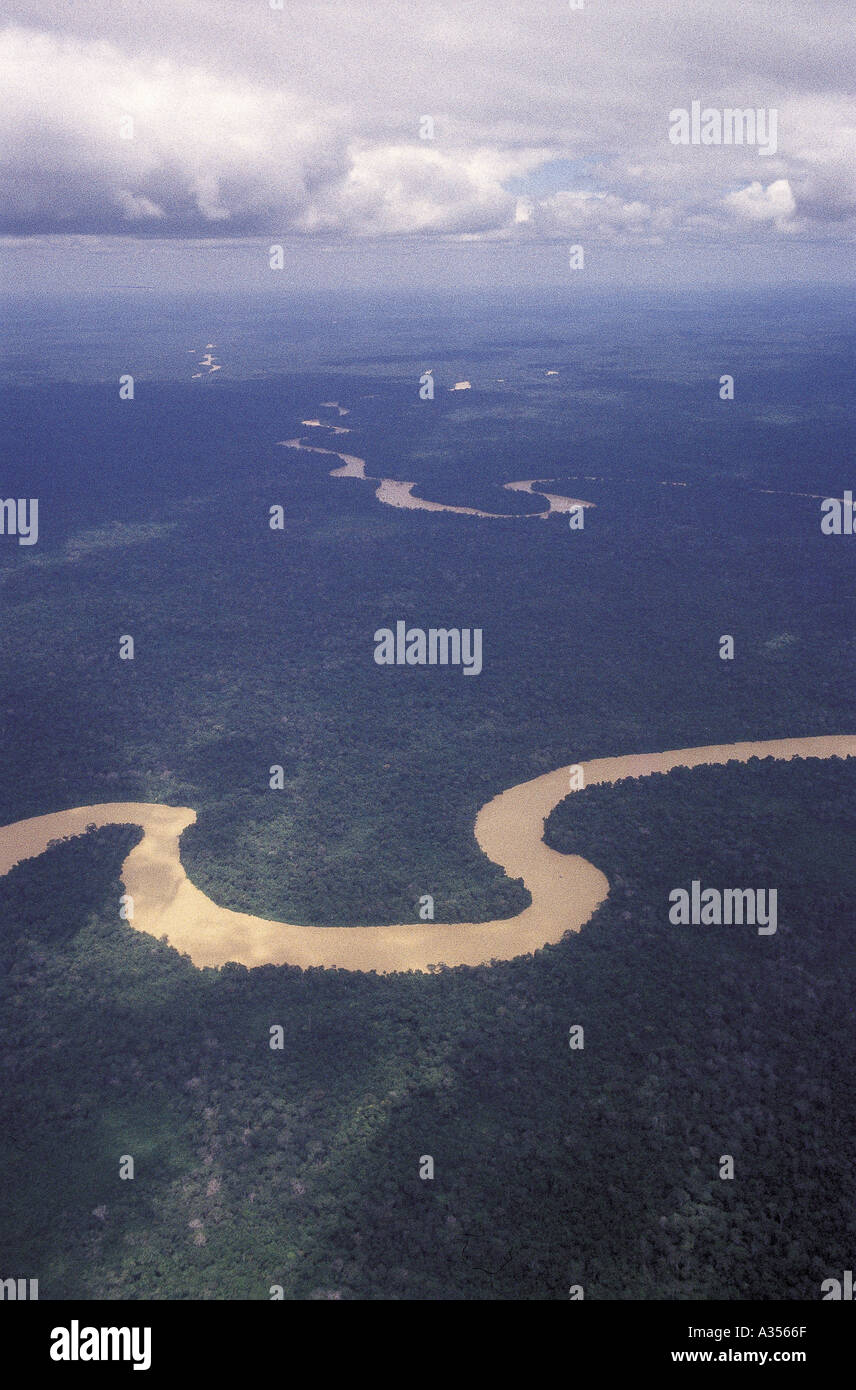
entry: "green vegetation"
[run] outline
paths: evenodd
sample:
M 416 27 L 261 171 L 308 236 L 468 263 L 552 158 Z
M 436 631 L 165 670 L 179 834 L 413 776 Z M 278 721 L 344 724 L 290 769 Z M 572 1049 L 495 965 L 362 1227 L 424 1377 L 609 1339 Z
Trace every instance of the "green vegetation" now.
M 4 619 L 0 632 L 0 704 L 5 730 L 0 822 L 106 800 L 153 800 L 193 806 L 199 821 L 183 838 L 183 855 L 194 881 L 220 904 L 282 920 L 332 925 L 416 920 L 419 896 L 432 892 L 439 921 L 487 920 L 521 910 L 526 896 L 480 854 L 472 832 L 475 813 L 488 797 L 535 774 L 585 757 L 756 737 L 847 732 L 856 726 L 850 681 L 851 553 L 820 535 L 816 501 L 711 487 L 703 477 L 685 489 L 644 481 L 663 465 L 643 453 L 635 483 L 586 483 L 595 504 L 581 533 L 571 534 L 561 520 L 500 522 L 384 509 L 360 483 L 326 477 L 326 463 L 275 447 L 313 400 L 344 397 L 338 388 L 297 382 L 278 389 L 244 386 L 201 398 L 175 388 L 148 388 L 132 411 L 107 408 L 95 390 L 65 388 L 47 404 L 36 394 L 19 412 L 30 428 L 17 442 L 31 471 L 62 445 L 61 456 L 41 482 L 44 546 L 0 550 Z M 489 412 L 479 426 L 454 426 L 444 404 L 432 429 L 446 461 L 425 480 L 444 497 L 453 486 L 485 501 L 503 478 L 547 475 L 573 496 L 580 448 L 595 444 L 577 421 L 563 453 L 537 447 L 539 418 L 517 422 L 515 432 Z M 417 456 L 430 432 L 410 393 L 372 380 L 359 385 L 377 400 L 354 400 L 347 445 L 401 476 L 423 477 Z M 372 661 L 374 631 L 400 617 L 418 626 L 482 627 L 485 670 L 472 680 L 453 670 L 379 668 Z M 105 506 L 98 474 L 73 488 L 67 472 L 87 448 L 122 462 L 122 529 L 92 521 Z M 273 501 L 285 507 L 286 530 L 272 533 L 266 522 Z M 721 632 L 735 635 L 736 661 L 718 660 Z M 70 535 L 51 522 L 77 508 L 82 518 Z M 135 636 L 135 661 L 119 661 L 119 636 Z M 285 768 L 284 790 L 268 788 L 271 765 Z
M 692 314 L 554 311 L 523 341 L 505 305 L 480 352 L 478 317 L 450 339 L 442 303 L 419 328 L 384 314 L 334 329 L 344 345 L 352 326 L 384 356 L 350 370 L 215 383 L 205 392 L 142 378 L 132 407 L 108 383 L 13 387 L 3 495 L 41 498 L 38 547 L 0 546 L 1 823 L 92 803 L 135 799 L 192 806 L 199 818 L 181 840 L 187 872 L 218 903 L 282 920 L 323 925 L 416 921 L 419 896 L 433 894 L 437 921 L 486 920 L 519 912 L 527 896 L 478 851 L 472 822 L 488 797 L 540 773 L 587 758 L 777 736 L 854 733 L 852 538 L 821 536 L 816 497 L 840 491 L 854 449 L 846 370 L 850 330 L 835 313 L 823 333 L 798 304 L 783 327 L 778 303 L 761 316 L 720 312 L 712 369 L 708 304 Z M 59 846 L 0 881 L 3 1021 L 1 1273 L 39 1278 L 43 1297 L 265 1298 L 276 1283 L 291 1297 L 562 1298 L 579 1282 L 589 1298 L 815 1298 L 822 1278 L 852 1265 L 854 1235 L 845 1119 L 852 1109 L 852 767 L 808 763 L 712 769 L 577 794 L 550 819 L 552 843 L 585 854 L 611 878 L 612 896 L 581 934 L 530 958 L 484 968 L 385 978 L 285 968 L 203 970 L 118 919 L 119 869 L 135 832 L 111 828 Z M 327 399 L 350 407 L 343 447 L 367 460 L 369 473 L 418 481 L 422 495 L 511 513 L 530 507 L 501 483 L 541 477 L 596 504 L 577 535 L 560 521 L 489 521 L 381 508 L 368 485 L 326 476 L 331 460 L 276 447 Z M 667 893 L 697 877 L 712 885 L 778 887 L 778 934 L 669 927 Z M 375 667 L 373 632 L 401 618 L 416 626 L 482 627 L 484 672 Z M 441 390 L 428 410 L 414 389 L 426 359 L 444 376 L 482 378 L 466 401 Z M 714 389 L 722 359 L 741 376 L 741 398 L 723 408 Z M 717 1178 L 722 1153 L 735 1155 L 735 1182 Z M 434 1182 L 418 1180 L 419 1155 L 435 1157 Z M 568 1049 L 568 1028 L 585 1025 L 585 1051 Z M 285 531 L 269 530 L 270 505 L 285 507 Z M 135 660 L 119 661 L 121 635 L 135 636 Z M 722 634 L 734 635 L 735 661 L 718 659 Z M 137 1159 L 134 1181 L 118 1178 L 125 1153 Z M 271 1025 L 285 1028 L 284 1051 L 268 1048 Z M 266 322 L 272 344 L 285 332 L 279 312 Z M 243 350 L 252 373 L 260 356 L 251 333 Z M 269 789 L 270 766 L 284 767 L 284 790 Z M 296 352 L 311 324 L 290 324 Z
M 587 1298 L 817 1298 L 821 1279 L 847 1264 L 855 1237 L 847 1128 L 856 1053 L 851 1009 L 856 962 L 847 907 L 856 888 L 851 846 L 856 823 L 856 763 L 764 761 L 652 778 L 574 794 L 550 818 L 552 845 L 591 857 L 611 878 L 611 896 L 584 932 L 531 957 L 489 967 L 390 977 L 272 967 L 205 971 L 119 921 L 117 871 L 134 833 L 111 828 L 59 846 L 0 881 L 5 1007 L 15 1026 L 7 1045 L 2 1125 L 4 1262 L 39 1279 L 47 1297 L 267 1298 L 274 1283 L 290 1298 L 566 1298 L 570 1283 L 583 1283 Z M 775 937 L 761 938 L 750 928 L 678 928 L 668 925 L 667 892 L 695 876 L 708 883 L 778 887 L 780 926 Z M 134 1181 L 118 1179 L 121 1154 L 137 1161 Z M 585 1050 L 569 1050 L 568 1029 L 585 1026 Z M 735 1181 L 719 1180 L 719 1160 L 734 1155 Z M 422 1154 L 435 1158 L 434 1181 L 417 1177 Z M 273 1023 L 284 1027 L 284 1050 L 268 1047 Z

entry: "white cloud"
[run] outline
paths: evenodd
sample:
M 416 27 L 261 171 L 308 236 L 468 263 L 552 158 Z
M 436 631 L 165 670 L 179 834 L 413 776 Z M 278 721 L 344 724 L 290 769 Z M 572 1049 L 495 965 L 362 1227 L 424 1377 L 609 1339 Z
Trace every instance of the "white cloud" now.
M 347 175 L 347 131 L 337 113 L 287 91 L 236 83 L 199 68 L 181 68 L 169 59 L 130 59 L 108 43 L 70 40 L 13 29 L 0 35 L 0 69 L 3 73 L 1 167 L 13 192 L 3 220 L 36 230 L 54 230 L 68 224 L 78 230 L 128 230 L 128 223 L 158 221 L 159 230 L 222 231 L 227 223 L 239 231 L 275 214 L 282 230 L 298 222 L 316 187 Z M 122 138 L 128 116 L 132 121 L 132 138 Z
M 810 16 L 801 0 L 777 0 L 776 22 L 744 0 L 720 0 L 714 26 L 706 0 L 613 0 L 572 13 L 564 0 L 521 6 L 518 0 L 431 0 L 293 0 L 280 12 L 260 0 L 152 0 L 132 8 L 98 0 L 71 7 L 54 0 L 6 0 L 17 25 L 0 34 L 0 229 L 10 234 L 75 233 L 196 236 L 455 237 L 538 239 L 584 236 L 617 244 L 763 235 L 839 240 L 856 238 L 856 104 L 843 86 L 856 46 L 846 0 L 814 0 Z M 697 97 L 714 106 L 777 108 L 778 152 L 762 163 L 752 148 L 674 147 L 668 142 L 668 111 Z M 586 168 L 558 188 L 526 177 L 548 159 Z M 419 120 L 428 113 L 435 122 L 436 139 L 420 141 Z M 134 139 L 121 139 L 120 122 L 133 117 Z
M 652 209 L 650 205 L 638 199 L 625 199 L 613 194 L 597 192 L 575 192 L 561 191 L 541 201 L 538 210 L 538 228 L 547 236 L 569 238 L 591 234 L 609 240 L 642 240 L 658 241 L 671 225 L 671 214 L 667 208 Z
M 135 195 L 126 189 L 121 188 L 116 191 L 115 198 L 125 217 L 130 222 L 139 222 L 145 219 L 163 219 L 166 215 L 164 210 L 147 198 Z
M 724 200 L 727 206 L 741 218 L 754 222 L 772 222 L 780 230 L 791 230 L 796 209 L 796 201 L 787 178 L 773 181 L 765 189 L 760 181 L 753 181 L 748 187 L 730 194 Z
M 300 232 L 335 231 L 357 235 L 494 232 L 513 221 L 515 201 L 502 182 L 544 160 L 549 151 L 438 148 L 428 142 L 372 144 L 352 138 L 353 122 L 343 112 L 281 87 L 275 89 L 219 77 L 200 68 L 179 68 L 172 60 L 129 59 L 108 43 L 64 39 L 14 29 L 0 35 L 0 69 L 7 74 L 0 164 L 16 190 L 4 221 L 10 230 L 53 231 L 65 225 L 88 231 L 127 230 L 129 223 L 186 233 Z M 35 160 L 40 165 L 35 177 L 15 178 Z M 132 137 L 121 134 L 130 116 Z
M 502 186 L 505 180 L 543 162 L 544 152 L 526 152 L 502 156 L 491 150 L 442 150 L 427 146 L 390 145 L 360 148 L 353 153 L 351 168 L 343 185 L 327 191 L 327 225 L 342 226 L 359 235 L 411 234 L 417 232 L 456 234 L 477 232 L 494 233 L 513 224 L 518 200 Z

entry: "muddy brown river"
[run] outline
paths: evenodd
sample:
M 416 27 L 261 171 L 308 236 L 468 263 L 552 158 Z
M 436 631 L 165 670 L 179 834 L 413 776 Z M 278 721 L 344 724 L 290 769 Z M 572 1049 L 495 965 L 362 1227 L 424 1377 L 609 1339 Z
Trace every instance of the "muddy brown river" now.
M 197 818 L 193 809 L 145 803 L 112 803 L 88 806 L 23 820 L 0 829 L 0 875 L 16 863 L 44 852 L 50 840 L 84 833 L 87 827 L 129 823 L 142 827 L 145 836 L 124 861 L 121 877 L 134 902 L 133 928 L 168 940 L 201 968 L 236 961 L 248 967 L 284 963 L 377 972 L 426 971 L 432 964 L 471 965 L 510 959 L 559 941 L 567 931 L 578 931 L 606 898 L 610 887 L 602 871 L 582 857 L 559 854 L 543 844 L 544 819 L 569 791 L 570 767 L 564 767 L 508 789 L 484 805 L 475 819 L 474 833 L 481 850 L 511 877 L 523 879 L 532 904 L 514 918 L 479 923 L 449 924 L 422 922 L 370 927 L 321 927 L 280 923 L 220 907 L 190 882 L 180 860 L 180 835 Z M 688 767 L 768 757 L 856 757 L 856 736 L 833 735 L 727 744 L 598 759 L 581 764 L 586 786 Z

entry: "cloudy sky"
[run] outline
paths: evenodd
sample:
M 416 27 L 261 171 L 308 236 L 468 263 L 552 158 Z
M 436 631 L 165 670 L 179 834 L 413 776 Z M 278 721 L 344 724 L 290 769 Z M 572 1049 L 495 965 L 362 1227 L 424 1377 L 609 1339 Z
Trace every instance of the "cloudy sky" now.
M 111 265 L 120 256 L 136 278 L 254 265 L 273 241 L 312 279 L 386 268 L 405 280 L 419 264 L 514 276 L 514 267 L 566 266 L 568 244 L 583 244 L 590 264 L 659 267 L 659 275 L 720 267 L 733 274 L 851 281 L 856 224 L 856 28 L 851 0 L 588 0 L 578 10 L 567 0 L 282 0 L 282 10 L 263 0 L 7 0 L 0 46 L 2 107 L 0 225 L 8 268 L 23 282 L 61 253 L 75 267 Z M 669 139 L 670 113 L 697 100 L 704 107 L 776 110 L 776 147 L 675 144 Z

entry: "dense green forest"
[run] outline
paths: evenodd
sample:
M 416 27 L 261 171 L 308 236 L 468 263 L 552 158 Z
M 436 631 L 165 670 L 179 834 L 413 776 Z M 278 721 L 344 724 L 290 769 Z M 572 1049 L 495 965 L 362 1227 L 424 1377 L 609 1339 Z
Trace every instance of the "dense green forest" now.
M 465 407 L 441 395 L 429 416 L 408 385 L 377 378 L 230 384 L 204 398 L 175 386 L 145 384 L 132 404 L 105 399 L 101 387 L 63 386 L 46 395 L 21 391 L 10 488 L 42 493 L 40 545 L 1 550 L 0 705 L 6 727 L 0 821 L 120 798 L 193 806 L 199 821 L 184 837 L 183 855 L 194 881 L 219 903 L 278 919 L 329 925 L 415 920 L 420 895 L 434 895 L 438 920 L 486 920 L 519 910 L 525 899 L 478 851 L 472 829 L 476 811 L 492 794 L 545 770 L 587 757 L 755 737 L 846 732 L 856 728 L 850 615 L 853 561 L 845 539 L 820 535 L 818 503 L 809 497 L 762 493 L 742 475 L 747 456 L 714 466 L 702 435 L 734 452 L 734 424 L 722 416 L 714 432 L 705 393 L 682 383 L 652 394 L 630 376 L 619 409 L 616 368 L 571 365 L 586 383 L 550 400 L 521 387 L 511 404 L 488 391 Z M 370 485 L 326 476 L 331 460 L 277 448 L 320 399 L 349 400 L 347 448 L 367 458 L 370 470 L 419 480 L 425 495 L 496 506 L 521 502 L 498 485 L 509 478 L 554 476 L 557 489 L 594 501 L 582 533 L 571 533 L 563 520 L 495 521 L 392 510 L 377 503 Z M 453 670 L 378 668 L 372 660 L 374 630 L 402 618 L 417 626 L 482 627 L 485 669 L 473 680 Z M 741 405 L 753 456 L 765 439 L 774 459 L 761 481 L 785 489 L 793 485 L 788 453 L 775 453 L 781 425 L 759 426 Z M 610 448 L 619 450 L 632 420 L 639 433 L 631 482 L 624 454 L 603 458 L 606 418 L 591 399 L 593 378 L 610 400 Z M 832 466 L 820 460 L 800 492 L 823 486 Z M 718 659 L 722 633 L 735 636 L 735 661 Z M 119 636 L 134 635 L 135 660 L 119 660 Z M 273 502 L 286 508 L 283 532 L 267 525 Z M 99 461 L 90 478 L 78 476 L 81 452 Z M 268 787 L 273 765 L 284 768 L 283 790 Z M 680 399 L 687 441 L 673 421 Z
M 575 1283 L 592 1299 L 816 1299 L 822 1279 L 850 1264 L 854 1240 L 850 1144 L 856 1064 L 852 1009 L 856 972 L 851 905 L 855 889 L 856 761 L 753 761 L 576 792 L 552 816 L 547 836 L 555 848 L 589 856 L 611 879 L 610 898 L 581 933 L 529 957 L 498 965 L 391 977 L 278 967 L 205 971 L 118 919 L 118 870 L 135 832 L 112 827 L 62 844 L 0 880 L 5 1039 L 2 1114 L 4 1267 L 39 1277 L 42 1297 L 268 1298 L 273 1284 L 293 1298 L 565 1299 Z M 779 931 L 764 939 L 749 928 L 674 927 L 668 923 L 667 892 L 695 876 L 711 884 L 775 886 L 779 895 Z M 134 1181 L 119 1179 L 120 1157 L 135 1157 Z M 569 1028 L 584 1027 L 585 1048 L 569 1049 Z M 418 1178 L 421 1156 L 434 1158 L 434 1180 Z M 734 1157 L 734 1180 L 718 1177 L 723 1154 Z M 285 1029 L 281 1052 L 268 1046 L 274 1024 Z
M 818 498 L 853 484 L 852 330 L 829 308 L 820 334 L 798 296 L 770 305 L 542 305 L 527 340 L 514 304 L 484 312 L 414 303 L 401 318 L 367 305 L 344 311 L 326 365 L 265 374 L 259 364 L 282 343 L 299 363 L 312 317 L 254 305 L 214 381 L 189 384 L 184 320 L 174 304 L 107 303 L 95 329 L 102 380 L 68 351 L 78 325 L 44 349 L 69 369 L 45 386 L 40 357 L 11 389 L 4 495 L 40 498 L 38 546 L 0 545 L 0 823 L 92 803 L 140 799 L 193 807 L 199 819 L 182 837 L 181 857 L 193 881 L 218 903 L 276 919 L 327 925 L 416 921 L 419 897 L 432 894 L 437 921 L 487 920 L 519 912 L 528 895 L 477 849 L 473 819 L 487 798 L 530 777 L 585 758 L 750 739 L 856 732 L 852 622 L 854 538 L 821 535 Z M 822 1278 L 853 1265 L 847 1139 L 853 1108 L 852 767 L 809 762 L 703 770 L 577 794 L 550 818 L 554 846 L 586 855 L 610 877 L 611 897 L 579 936 L 505 965 L 391 977 L 272 967 L 205 971 L 118 919 L 119 869 L 138 831 L 109 828 L 58 846 L 0 879 L 0 955 L 3 963 L 2 1272 L 38 1277 L 43 1297 L 265 1298 L 274 1283 L 289 1297 L 565 1298 L 575 1282 L 592 1298 L 815 1298 Z M 349 434 L 311 439 L 366 458 L 368 474 L 415 481 L 424 497 L 517 514 L 529 503 L 501 483 L 535 477 L 595 503 L 577 534 L 561 520 L 483 520 L 381 507 L 370 484 L 327 476 L 335 460 L 278 447 L 332 399 L 346 406 Z M 778 934 L 670 927 L 666 895 L 697 877 L 712 885 L 778 887 Z M 374 631 L 402 619 L 413 625 L 482 628 L 484 671 L 376 666 Z M 119 402 L 112 365 L 117 334 L 132 324 L 142 362 L 134 402 Z M 431 362 L 440 388 L 431 406 L 418 401 L 417 376 Z M 716 382 L 726 368 L 740 381 L 736 400 L 723 406 Z M 735 1181 L 717 1177 L 723 1153 L 735 1156 Z M 585 1050 L 567 1047 L 573 1023 L 585 1025 Z M 121 1155 L 135 1156 L 135 1180 L 119 1179 Z M 422 1154 L 435 1158 L 434 1181 L 417 1177 Z M 444 388 L 465 375 L 475 387 L 462 398 Z M 719 659 L 721 635 L 734 636 L 734 661 Z M 238 314 L 220 304 L 216 340 Z M 134 636 L 134 660 L 119 660 L 121 635 Z M 268 526 L 271 504 L 285 508 L 284 530 Z M 282 1052 L 267 1046 L 273 1024 L 286 1030 Z

